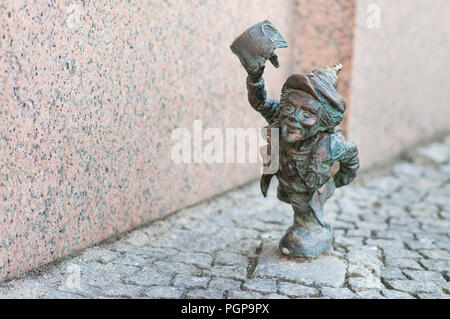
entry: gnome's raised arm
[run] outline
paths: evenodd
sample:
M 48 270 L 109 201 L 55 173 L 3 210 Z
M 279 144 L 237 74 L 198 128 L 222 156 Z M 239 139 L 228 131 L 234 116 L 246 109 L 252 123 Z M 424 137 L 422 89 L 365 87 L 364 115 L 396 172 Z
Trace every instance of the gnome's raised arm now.
M 279 118 L 279 101 L 274 99 L 267 98 L 267 94 L 265 89 L 264 80 L 262 76 L 264 70 L 263 66 L 258 72 L 253 74 L 249 73 L 247 77 L 247 81 L 248 99 L 251 106 L 263 116 L 269 124 L 275 120 Z
M 277 48 L 282 48 L 287 47 L 287 43 L 275 27 L 267 20 L 266 20 L 249 28 L 237 38 L 235 40 L 230 47 L 233 53 L 237 55 L 248 74 L 247 80 L 248 98 L 250 103 L 255 110 L 261 113 L 266 120 L 271 123 L 278 118 L 279 112 L 279 101 L 267 98 L 262 75 L 264 71 L 266 60 L 270 60 L 275 67 L 279 66 L 277 55 L 273 52 Z

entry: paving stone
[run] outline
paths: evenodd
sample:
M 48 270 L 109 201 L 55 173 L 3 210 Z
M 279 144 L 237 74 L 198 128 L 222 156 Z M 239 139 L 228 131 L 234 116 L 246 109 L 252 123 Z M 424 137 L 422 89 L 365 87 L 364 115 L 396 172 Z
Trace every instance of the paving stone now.
M 190 251 L 193 247 L 197 248 L 199 241 L 201 241 L 201 234 L 193 231 L 181 229 L 173 229 L 153 243 L 159 247 L 164 247 L 178 249 L 185 251 Z M 198 251 L 197 249 L 194 250 Z
M 149 237 L 146 232 L 145 232 L 141 230 L 137 230 L 135 231 L 130 233 L 127 239 L 126 240 L 127 243 L 137 248 L 141 247 L 145 245 L 149 244 Z
M 228 295 L 228 299 L 260 299 L 264 296 L 256 292 L 248 291 L 231 291 Z
M 172 277 L 170 275 L 161 273 L 154 270 L 148 270 L 144 271 L 140 271 L 132 275 L 125 278 L 124 281 L 125 283 L 143 286 L 162 285 L 169 285 L 171 281 Z
M 419 259 L 423 258 L 419 253 L 409 250 L 405 249 L 385 248 L 383 251 L 384 257 L 388 259 L 397 258 L 402 258 Z
M 180 256 L 180 259 L 182 255 L 182 257 L 189 258 L 189 256 L 184 256 L 184 254 L 177 251 L 173 249 L 167 248 L 144 247 L 143 247 L 137 249 L 133 249 L 133 252 L 137 255 L 147 260 L 158 260 L 162 259 L 163 260 L 175 258 L 175 256 Z M 185 254 L 188 255 L 190 254 Z
M 207 288 L 210 278 L 206 277 L 189 276 L 183 275 L 177 275 L 174 280 L 173 283 L 174 286 L 177 286 L 189 288 Z
M 267 278 L 277 278 L 292 281 L 296 281 L 308 285 L 321 285 L 335 287 L 339 287 L 343 285 L 345 280 L 346 267 L 344 262 L 337 257 L 329 256 L 321 256 L 314 260 L 293 260 L 280 256 L 277 242 L 273 242 L 264 244 L 254 272 L 254 277 Z
M 341 259 L 344 259 L 345 255 L 345 249 L 344 251 L 341 247 L 337 247 L 332 249 L 327 252 L 323 253 L 324 257 L 325 255 L 329 256 L 333 256 L 337 257 Z
M 281 225 L 284 228 L 287 223 L 291 222 L 292 217 L 290 212 L 290 210 L 288 214 L 281 214 L 270 210 L 266 213 L 262 214 L 258 214 L 255 218 L 261 221 L 272 225 L 277 224 Z M 330 208 L 327 204 L 327 210 Z
M 380 289 L 383 287 L 380 278 L 372 275 L 373 276 L 361 277 L 353 277 L 348 279 L 348 283 L 350 288 L 355 291 L 358 291 L 370 289 Z
M 351 199 L 346 196 L 345 197 L 345 192 L 350 192 L 350 191 L 347 187 L 346 189 L 340 188 L 342 189 L 336 189 L 336 196 L 338 196 L 339 200 L 339 204 L 341 208 L 342 216 L 347 216 L 352 215 L 357 216 L 359 215 L 361 211 L 361 207 L 359 206 L 357 201 Z M 343 193 L 343 195 L 339 196 L 339 192 Z
M 449 252 L 445 250 L 420 250 L 420 253 L 425 256 L 429 259 L 435 259 L 450 260 L 450 252 Z
M 178 274 L 185 275 L 200 276 L 203 272 L 198 268 L 192 265 L 190 265 L 178 262 L 157 261 L 151 265 L 149 269 L 151 270 L 155 270 L 161 273 L 163 273 L 167 275 L 174 275 Z
M 132 275 L 142 270 L 137 267 L 118 264 L 107 264 L 100 270 L 102 271 L 97 274 L 93 274 L 94 276 L 97 275 L 102 277 L 108 280 L 113 281 L 117 279 L 121 279 L 128 276 Z
M 287 296 L 274 293 L 272 293 L 270 294 L 265 295 L 261 298 L 264 299 L 290 299 Z
M 216 265 L 230 265 L 228 266 L 238 265 L 242 266 L 247 267 L 248 263 L 248 258 L 240 254 L 238 254 L 226 251 L 220 251 L 216 256 L 214 263 Z
M 422 292 L 425 293 L 442 293 L 442 288 L 436 284 L 432 282 L 427 282 L 411 280 L 388 280 L 387 282 L 389 286 L 393 289 L 413 294 Z
M 448 260 L 442 260 L 429 259 L 425 259 L 420 261 L 420 263 L 428 270 L 436 271 L 441 272 L 448 271 L 450 268 L 450 261 Z
M 386 260 L 385 262 L 387 266 L 395 267 L 403 269 L 410 269 L 421 270 L 423 269 L 417 261 L 411 259 L 403 258 L 391 258 Z
M 444 293 L 449 294 L 450 294 L 450 282 L 444 281 L 436 281 L 437 286 L 438 285 L 442 288 L 443 288 Z
M 442 225 L 438 226 L 422 223 L 422 230 L 427 233 L 431 233 L 442 234 L 443 236 L 447 235 L 448 231 L 449 227 L 450 229 L 450 224 L 448 225 Z M 441 248 L 445 248 L 440 245 L 437 245 L 437 247 Z
M 449 235 L 448 234 L 448 232 L 443 233 L 443 232 L 439 234 L 435 234 L 436 237 L 437 235 L 437 239 L 434 240 L 434 243 L 437 247 L 439 249 L 449 250 L 450 244 L 450 238 L 445 236 Z
M 434 190 L 436 191 L 431 192 L 425 200 L 426 201 L 433 204 L 439 205 L 441 208 L 446 206 L 447 204 L 448 206 L 448 200 L 449 194 L 447 193 L 439 193 L 439 189 Z
M 341 229 L 333 229 L 333 231 L 335 238 L 345 237 L 346 231 L 347 230 Z
M 382 249 L 391 248 L 404 248 L 404 244 L 403 242 L 398 240 L 378 239 L 367 239 L 366 242 L 367 245 L 374 246 L 378 247 Z
M 110 262 L 114 260 L 120 256 L 120 253 L 98 247 L 93 247 L 86 250 L 78 257 L 81 261 L 85 262 L 89 262 L 93 261 L 102 263 L 106 263 Z
M 411 270 L 405 269 L 407 270 L 403 270 L 403 273 L 410 279 L 418 281 L 428 281 L 441 282 L 445 282 L 445 280 L 441 273 L 431 271 L 419 270 Z
M 227 278 L 238 280 L 242 280 L 246 279 L 247 275 L 247 270 L 245 267 L 239 266 L 226 266 L 216 265 L 205 271 L 205 274 L 218 277 Z
M 153 286 L 148 288 L 144 291 L 143 295 L 150 298 L 161 299 L 177 299 L 181 298 L 185 290 L 181 287 L 161 286 Z
M 371 209 L 366 212 L 367 213 L 361 214 L 359 215 L 359 219 L 362 220 L 367 223 L 380 224 L 386 224 L 388 223 L 388 219 L 385 215 L 381 215 L 377 214 L 377 209 L 373 210 Z M 383 230 L 378 230 L 377 233 L 387 232 L 389 231 Z M 404 214 L 402 215 L 406 216 L 408 215 Z M 358 225 L 359 227 L 359 223 L 357 223 Z M 392 222 L 392 217 L 391 220 Z
M 438 248 L 435 244 L 433 240 L 426 238 L 420 238 L 419 240 L 409 241 L 408 240 L 407 245 L 410 249 L 415 251 L 423 249 L 436 249 Z
M 84 297 L 80 295 L 64 292 L 54 289 L 49 289 L 42 298 L 45 299 L 87 299 L 87 297 Z M 4 297 L 0 291 L 0 299 L 9 299 L 8 297 Z M 17 298 L 24 298 L 21 296 Z
M 369 187 L 374 187 L 382 190 L 386 190 L 387 192 L 391 192 L 398 188 L 401 184 L 401 181 L 393 176 L 386 176 L 382 177 L 378 177 L 368 181 L 366 185 Z
M 370 290 L 358 291 L 356 294 L 356 298 L 363 299 L 384 299 L 387 297 L 384 297 L 378 290 L 368 289 Z
M 221 291 L 210 289 L 195 289 L 187 292 L 186 293 L 185 298 L 190 299 L 219 299 L 223 298 L 223 292 Z
M 246 219 L 242 220 L 238 221 L 239 226 L 245 228 L 249 229 L 253 229 L 260 232 L 265 232 L 270 231 L 274 229 L 283 229 L 283 225 L 266 223 L 258 220 L 256 219 Z
M 415 240 L 414 235 L 413 233 L 417 231 L 417 230 L 421 228 L 421 222 L 418 220 L 410 220 L 404 219 L 400 221 L 395 221 L 391 220 L 388 226 L 388 230 L 391 232 L 396 234 L 396 239 L 399 240 L 406 242 L 410 242 Z
M 292 297 L 302 297 L 319 296 L 319 291 L 315 288 L 302 285 L 298 284 L 299 283 L 283 282 L 279 282 L 278 287 L 279 292 L 284 295 L 286 295 Z
M 244 239 L 228 244 L 225 248 L 230 250 L 231 251 L 244 255 L 256 255 L 256 250 L 260 247 L 261 243 L 262 242 L 258 239 L 250 239 L 246 238 L 248 239 Z
M 154 242 L 154 241 L 170 231 L 174 227 L 174 223 L 169 221 L 166 219 L 164 220 L 157 220 L 153 222 L 150 226 L 144 227 L 142 229 L 148 236 L 150 240 L 150 243 Z
M 403 162 L 405 163 L 401 163 L 394 165 L 393 170 L 394 174 L 401 176 L 414 177 L 419 177 L 424 174 L 423 173 L 423 168 L 417 165 L 411 163 Z
M 363 231 L 369 232 L 369 237 L 371 231 L 380 231 L 385 230 L 389 227 L 388 226 L 387 224 L 383 222 L 384 223 L 373 222 L 361 221 L 357 223 L 357 228 Z
M 450 295 L 437 294 L 433 294 L 419 293 L 418 296 L 421 299 L 450 299 Z
M 273 293 L 277 292 L 277 287 L 276 280 L 274 279 L 252 278 L 248 280 L 243 284 L 243 288 L 249 290 L 265 293 Z
M 114 264 L 118 264 L 122 265 L 129 266 L 143 267 L 149 263 L 150 262 L 146 259 L 140 256 L 130 252 L 128 252 L 112 261 Z
M 225 291 L 239 290 L 241 286 L 242 282 L 237 280 L 225 278 L 215 277 L 216 278 L 212 278 L 209 284 L 209 288 L 212 289 L 216 290 Z
M 348 269 L 347 271 L 348 277 L 366 277 L 377 276 L 379 277 L 381 273 L 381 267 L 376 266 L 376 269 L 370 268 L 366 266 L 360 265 L 350 264 L 348 265 Z
M 371 231 L 367 229 L 349 229 L 347 232 L 346 236 L 349 237 L 370 237 L 371 235 Z
M 381 277 L 384 279 L 406 279 L 406 278 L 400 269 L 395 267 L 382 267 L 381 272 Z
M 208 268 L 212 265 L 213 261 L 213 259 L 212 255 L 204 253 L 196 253 L 194 252 L 190 253 L 184 252 L 182 253 L 178 253 L 174 255 L 169 257 L 170 260 L 181 262 L 199 267 L 200 268 Z
M 334 246 L 339 246 L 346 247 L 362 245 L 362 238 L 354 238 L 340 237 L 336 237 L 334 242 Z
M 321 287 L 322 295 L 324 298 L 333 299 L 352 299 L 356 297 L 355 295 L 350 289 L 346 288 L 339 288 Z
M 353 229 L 357 227 L 352 223 L 349 222 L 336 220 L 336 221 L 333 222 L 331 226 L 332 226 L 333 230 L 338 230 L 345 229 L 343 230 Z
M 122 276 L 120 273 L 113 273 L 99 272 L 97 273 L 83 274 L 81 278 L 83 287 L 89 286 L 92 287 L 107 287 L 108 285 L 115 284 L 120 284 Z
M 130 251 L 135 248 L 133 246 L 127 243 L 123 240 L 120 240 L 120 239 L 115 242 L 109 244 L 104 247 L 107 249 L 116 252 L 120 253 L 124 253 Z
M 104 295 L 108 297 L 117 297 L 136 298 L 140 296 L 143 292 L 145 288 L 133 285 L 119 283 L 115 283 L 106 287 L 106 289 L 101 289 L 104 291 Z
M 140 269 L 136 267 L 118 264 L 113 264 L 101 265 L 91 264 L 86 267 L 81 267 L 81 283 L 96 287 L 108 286 L 108 285 L 121 282 L 122 278 L 132 275 L 138 271 L 140 271 Z
M 36 280 L 32 279 L 28 279 L 20 279 L 13 283 L 9 285 L 11 289 L 4 290 L 2 298 L 13 299 L 32 299 L 41 298 L 45 296 L 46 292 L 46 287 L 40 283 Z
M 348 248 L 348 252 L 346 257 L 349 263 L 357 265 L 362 265 L 369 268 L 369 269 L 378 274 L 381 267 L 383 265 L 381 259 L 381 252 L 379 248 L 375 246 L 353 246 Z
M 384 289 L 383 288 L 382 293 L 386 298 L 391 299 L 414 299 L 416 298 L 407 293 L 399 291 L 393 290 Z
M 57 289 L 55 290 L 65 293 L 78 295 L 84 298 L 101 298 L 105 297 L 104 290 L 107 286 L 102 286 L 101 288 L 89 286 L 83 283 L 81 283 L 80 287 L 69 287 L 64 283 L 55 288 Z M 35 297 L 24 297 L 27 298 L 37 298 Z M 24 298 L 22 297 L 13 297 L 16 298 Z

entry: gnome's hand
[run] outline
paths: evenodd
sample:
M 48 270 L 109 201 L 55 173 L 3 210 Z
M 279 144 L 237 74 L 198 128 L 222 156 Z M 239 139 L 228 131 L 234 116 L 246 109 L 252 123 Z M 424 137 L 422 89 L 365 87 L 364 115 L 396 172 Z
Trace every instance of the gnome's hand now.
M 345 173 L 341 170 L 337 172 L 334 177 L 334 180 L 336 187 L 340 187 L 344 186 L 348 184 L 355 178 L 355 174 L 353 174 Z
M 252 81 L 252 82 L 256 82 L 261 78 L 265 68 L 265 66 L 264 65 L 250 71 L 248 71 L 248 74 Z
M 258 66 L 260 67 L 248 71 L 248 73 L 252 79 L 257 81 L 260 77 L 261 78 L 265 68 L 265 65 Z M 269 60 L 272 64 L 274 67 L 278 68 L 279 66 L 278 56 L 274 53 L 273 53 L 269 59 Z

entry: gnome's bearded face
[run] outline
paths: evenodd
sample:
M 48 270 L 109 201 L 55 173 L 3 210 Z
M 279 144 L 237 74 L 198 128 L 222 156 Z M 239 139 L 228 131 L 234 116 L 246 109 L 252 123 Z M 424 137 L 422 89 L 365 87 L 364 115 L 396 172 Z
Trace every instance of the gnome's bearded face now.
M 342 66 L 338 65 L 319 69 L 305 75 L 301 74 L 295 74 L 289 77 L 283 86 L 280 104 L 281 107 L 280 112 L 281 136 L 283 140 L 288 143 L 294 143 L 303 141 L 315 136 L 319 132 L 330 131 L 341 122 L 345 108 L 345 104 L 337 89 L 337 75 Z

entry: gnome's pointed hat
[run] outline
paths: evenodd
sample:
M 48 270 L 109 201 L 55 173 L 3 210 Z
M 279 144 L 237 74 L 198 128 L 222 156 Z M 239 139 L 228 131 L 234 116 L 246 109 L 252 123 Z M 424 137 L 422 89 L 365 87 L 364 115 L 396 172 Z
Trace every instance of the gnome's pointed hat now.
M 311 95 L 318 100 L 329 105 L 336 110 L 343 113 L 345 110 L 345 103 L 337 88 L 338 78 L 337 76 L 342 68 L 342 64 L 336 64 L 335 66 L 322 68 L 313 71 L 307 74 L 295 74 L 290 76 L 284 84 L 283 88 L 297 89 L 305 92 Z

